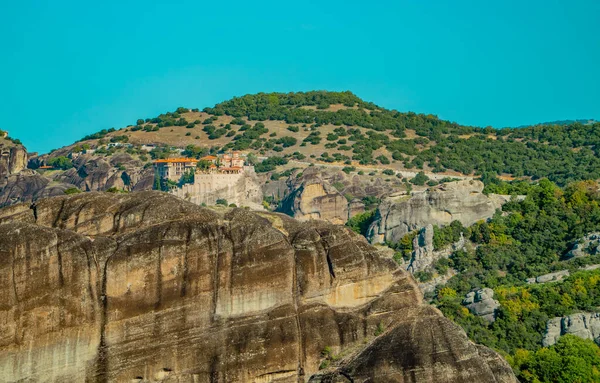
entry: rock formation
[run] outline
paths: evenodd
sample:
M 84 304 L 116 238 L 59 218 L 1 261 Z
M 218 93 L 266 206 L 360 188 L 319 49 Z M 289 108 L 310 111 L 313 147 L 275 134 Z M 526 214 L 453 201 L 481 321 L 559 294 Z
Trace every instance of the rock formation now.
M 301 221 L 316 219 L 326 220 L 333 223 L 342 224 L 346 222 L 349 218 L 348 209 L 348 201 L 343 195 L 326 181 L 322 179 L 316 174 L 304 174 L 300 181 L 290 186 L 291 192 L 283 199 L 280 211 L 285 213 Z
M 463 301 L 463 303 L 473 314 L 481 317 L 491 322 L 495 322 L 495 310 L 500 307 L 500 303 L 497 300 L 493 299 L 494 291 L 489 288 L 486 288 L 468 293 Z
M 543 346 L 547 347 L 555 344 L 562 335 L 571 334 L 584 339 L 589 339 L 593 340 L 600 345 L 600 313 L 578 313 L 563 317 L 556 317 L 549 320 L 547 324 L 547 329 L 542 342 Z
M 541 283 L 554 282 L 560 281 L 564 278 L 570 275 L 570 272 L 567 270 L 562 270 L 560 271 L 546 274 L 536 277 L 534 277 L 526 279 L 526 282 L 529 284 Z
M 23 146 L 14 144 L 4 138 L 0 138 L 0 178 L 3 178 L 27 168 L 27 152 Z
M 569 259 L 578 258 L 598 254 L 600 253 L 600 233 L 596 232 L 587 235 L 579 240 L 568 253 L 565 254 L 564 258 Z
M 517 382 L 507 363 L 491 350 L 469 342 L 464 332 L 423 301 L 413 278 L 347 228 L 317 221 L 300 223 L 284 215 L 236 209 L 210 210 L 157 191 L 125 194 L 87 193 L 39 200 L 35 205 L 19 204 L 0 210 L 0 313 L 0 376 L 7 381 L 50 381 L 128 382 L 139 381 L 189 382 L 295 382 L 311 380 L 317 382 L 364 381 L 383 382 Z M 317 375 L 322 351 L 327 348 L 337 355 L 346 355 L 339 364 Z
M 398 195 L 388 197 L 379 206 L 376 217 L 369 230 L 368 237 L 371 243 L 382 243 L 388 241 L 397 242 L 407 233 L 424 227 L 430 224 L 441 226 L 446 225 L 455 220 L 460 221 L 464 226 L 468 226 L 480 220 L 490 218 L 495 212 L 508 198 L 496 196 L 489 197 L 482 193 L 484 186 L 482 182 L 474 180 L 464 180 L 442 184 L 422 192 L 415 192 L 412 196 Z

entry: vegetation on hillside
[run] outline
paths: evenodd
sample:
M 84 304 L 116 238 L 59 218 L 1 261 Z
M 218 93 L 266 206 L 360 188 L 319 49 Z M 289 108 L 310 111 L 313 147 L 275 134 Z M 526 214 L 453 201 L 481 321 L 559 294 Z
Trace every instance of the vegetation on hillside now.
M 401 163 L 404 168 L 440 172 L 451 170 L 466 174 L 504 174 L 536 180 L 546 178 L 562 186 L 574 181 L 600 178 L 600 122 L 585 123 L 575 122 L 559 125 L 538 125 L 529 127 L 500 129 L 471 127 L 440 119 L 435 115 L 389 110 L 362 100 L 350 92 L 313 91 L 292 93 L 262 93 L 237 97 L 203 110 L 210 117 L 188 121 L 189 113 L 200 111 L 181 107 L 153 118 L 138 119 L 128 130 L 154 132 L 164 128 L 180 126 L 190 129 L 201 126 L 209 142 L 202 142 L 200 146 L 207 147 L 212 140 L 227 138 L 218 150 L 246 150 L 266 155 L 281 152 L 290 147 L 299 147 L 299 153 L 307 157 L 310 146 L 323 145 L 330 153 L 317 153 L 315 157 L 322 161 L 346 163 L 353 161 L 366 165 Z M 286 131 L 295 134 L 303 131 L 301 138 L 290 136 L 278 137 L 265 126 L 265 121 L 282 121 L 288 124 Z M 100 139 L 116 134 L 112 127 L 87 136 L 83 140 Z M 219 116 L 230 116 L 230 123 L 217 123 Z M 330 126 L 324 135 L 321 130 L 324 125 Z M 186 134 L 192 140 L 192 132 Z
M 444 275 L 450 266 L 458 272 L 444 285 L 438 287 L 435 293 L 429 296 L 443 313 L 463 327 L 472 340 L 498 350 L 507 356 L 522 381 L 529 382 L 579 381 L 584 382 L 597 381 L 600 367 L 597 360 L 600 350 L 593 342 L 564 338 L 554 347 L 542 348 L 542 339 L 549 319 L 582 311 L 596 312 L 600 306 L 600 270 L 587 271 L 580 269 L 587 264 L 600 264 L 600 254 L 568 260 L 564 257 L 577 240 L 589 233 L 600 230 L 600 191 L 596 182 L 584 181 L 572 183 L 562 188 L 545 178 L 537 183 L 505 182 L 489 177 L 486 186 L 488 190 L 527 195 L 523 200 L 513 199 L 503 207 L 503 211 L 486 222 L 482 221 L 466 229 L 458 221 L 442 228 L 434 228 L 434 247 L 439 250 L 457 241 L 462 233 L 471 245 L 464 249 L 453 252 L 449 258 L 437 261 L 432 271 L 414 275 L 424 280 L 430 279 L 433 271 Z M 501 306 L 496 312 L 496 319 L 492 324 L 472 313 L 461 304 L 467 292 L 486 287 L 492 288 Z M 569 270 L 572 274 L 561 282 L 540 284 L 526 284 L 525 279 L 564 269 Z M 410 233 L 394 246 L 400 256 L 412 250 L 412 239 L 416 233 Z M 548 364 L 553 361 L 558 363 L 549 370 Z M 566 365 L 561 359 L 566 357 L 571 359 Z

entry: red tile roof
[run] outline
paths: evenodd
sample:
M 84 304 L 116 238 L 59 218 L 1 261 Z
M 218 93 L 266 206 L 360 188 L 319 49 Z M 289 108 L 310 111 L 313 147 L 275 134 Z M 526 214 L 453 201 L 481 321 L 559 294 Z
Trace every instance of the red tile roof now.
M 170 158 L 166 159 L 160 159 L 153 162 L 156 163 L 192 163 L 192 162 L 196 163 L 199 161 L 198 160 L 191 158 Z

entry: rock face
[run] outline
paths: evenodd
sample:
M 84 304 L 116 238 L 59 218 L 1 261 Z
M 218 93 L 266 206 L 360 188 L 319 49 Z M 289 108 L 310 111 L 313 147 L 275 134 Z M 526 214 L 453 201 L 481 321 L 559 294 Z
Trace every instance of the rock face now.
M 281 211 L 301 221 L 316 219 L 326 220 L 333 223 L 342 224 L 346 222 L 349 218 L 348 209 L 348 202 L 345 197 L 326 181 L 315 175 L 305 175 L 300 183 L 289 187 L 292 191 L 283 199 L 282 204 Z
M 567 270 L 562 270 L 560 271 L 546 274 L 536 277 L 529 278 L 525 281 L 529 284 L 555 282 L 559 281 L 566 277 L 570 275 L 570 272 Z
M 482 182 L 473 179 L 442 184 L 422 192 L 415 193 L 411 196 L 390 197 L 385 199 L 378 208 L 375 220 L 369 228 L 368 237 L 371 243 L 382 243 L 388 241 L 397 242 L 407 233 L 424 227 L 430 224 L 444 226 L 455 220 L 460 221 L 463 225 L 468 226 L 480 220 L 490 218 L 507 198 L 491 198 L 482 193 L 484 186 Z
M 569 259 L 583 257 L 600 253 L 600 233 L 596 232 L 587 235 L 578 241 L 569 252 L 565 254 L 564 258 Z
M 563 317 L 556 317 L 548 321 L 546 333 L 542 341 L 543 346 L 547 347 L 555 344 L 562 335 L 571 334 L 584 339 L 589 339 L 593 340 L 600 345 L 600 313 L 578 313 Z
M 3 178 L 27 168 L 27 153 L 24 147 L 20 145 L 8 145 L 8 142 L 4 139 L 0 137 L 0 178 Z
M 209 210 L 158 191 L 125 194 L 89 193 L 38 200 L 37 205 L 19 204 L 0 210 L 0 338 L 0 375 L 7 381 L 50 381 L 129 382 L 140 381 L 189 382 L 305 382 L 318 372 L 322 351 L 328 346 L 333 352 L 348 355 L 337 368 L 312 377 L 312 381 L 465 382 L 517 382 L 507 363 L 491 350 L 470 343 L 462 330 L 444 318 L 436 309 L 423 303 L 414 279 L 347 228 L 316 221 L 303 224 L 283 215 L 237 209 Z
M 481 317 L 491 322 L 495 322 L 495 310 L 501 305 L 497 300 L 493 299 L 494 291 L 488 287 L 477 291 L 468 293 L 463 301 L 463 303 L 473 314 Z

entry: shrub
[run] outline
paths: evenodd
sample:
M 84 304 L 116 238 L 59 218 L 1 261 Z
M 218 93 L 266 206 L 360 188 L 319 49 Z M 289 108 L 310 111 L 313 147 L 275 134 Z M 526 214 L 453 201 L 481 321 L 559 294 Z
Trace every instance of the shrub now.
M 299 127 L 297 126 L 288 126 L 287 129 L 288 130 L 292 132 L 299 132 Z
M 417 173 L 417 175 L 409 181 L 414 185 L 423 186 L 428 180 L 429 182 L 429 177 L 426 176 L 424 172 L 420 171 L 422 172 Z
M 217 199 L 216 201 L 216 205 L 228 206 L 228 204 L 227 200 L 223 199 Z
M 72 187 L 65 190 L 64 189 L 64 193 L 68 195 L 82 193 L 82 191 L 76 187 Z
M 390 176 L 394 175 L 396 173 L 391 169 L 384 169 L 382 172 L 382 174 Z
M 64 170 L 72 168 L 73 166 L 72 160 L 64 156 L 60 156 L 51 159 L 48 161 L 48 165 L 54 167 L 52 168 L 56 168 Z

